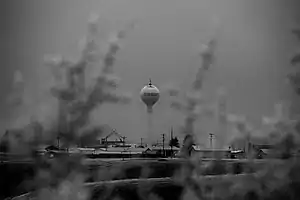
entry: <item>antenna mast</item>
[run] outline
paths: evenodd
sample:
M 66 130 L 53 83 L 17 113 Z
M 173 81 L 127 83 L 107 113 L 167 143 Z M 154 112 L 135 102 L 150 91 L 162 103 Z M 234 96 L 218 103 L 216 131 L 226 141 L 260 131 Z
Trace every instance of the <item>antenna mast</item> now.
M 152 82 L 150 77 L 149 80 L 149 84 L 147 85 L 152 86 Z

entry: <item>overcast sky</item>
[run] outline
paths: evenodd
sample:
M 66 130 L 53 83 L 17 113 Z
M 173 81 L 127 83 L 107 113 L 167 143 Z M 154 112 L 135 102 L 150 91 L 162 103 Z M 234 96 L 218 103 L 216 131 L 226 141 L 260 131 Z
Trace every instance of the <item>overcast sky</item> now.
M 197 52 L 197 43 L 207 41 L 212 30 L 214 18 L 218 18 L 220 26 L 218 37 L 217 63 L 207 74 L 205 85 L 205 90 L 208 95 L 214 95 L 218 87 L 222 85 L 226 87 L 229 95 L 228 108 L 230 112 L 246 114 L 256 122 L 262 114 L 273 115 L 273 104 L 281 100 L 290 100 L 290 88 L 285 83 L 285 74 L 289 66 L 288 59 L 296 47 L 296 39 L 290 34 L 290 28 L 295 25 L 299 8 L 297 0 L 161 0 L 28 0 L 24 1 L 10 0 L 1 1 L 4 15 L 1 28 L 1 33 L 2 66 L 0 76 L 1 111 L 2 127 L 7 123 L 6 118 L 9 112 L 3 100 L 10 90 L 14 70 L 18 69 L 22 71 L 27 85 L 32 94 L 40 89 L 45 83 L 39 70 L 41 68 L 44 54 L 55 53 L 74 57 L 78 55 L 77 43 L 86 33 L 87 20 L 91 12 L 99 13 L 102 18 L 100 23 L 103 34 L 114 30 L 113 23 L 121 24 L 136 18 L 138 23 L 135 29 L 129 32 L 128 38 L 123 41 L 124 47 L 119 53 L 116 68 L 116 74 L 122 78 L 121 90 L 133 93 L 133 102 L 127 106 L 117 106 L 107 105 L 94 112 L 94 123 L 106 123 L 115 128 L 129 139 L 139 141 L 140 137 L 146 136 L 147 130 L 147 122 L 146 109 L 139 99 L 139 92 L 151 76 L 154 84 L 160 87 L 173 82 L 186 89 L 190 86 L 200 62 L 195 56 Z M 182 121 L 182 114 L 170 109 L 167 100 L 167 96 L 162 95 L 160 101 L 154 109 L 154 129 L 157 135 L 168 131 L 169 127 L 173 125 L 175 130 Z M 199 123 L 198 130 L 203 130 L 198 139 L 206 141 L 208 137 L 207 131 L 214 131 L 213 123 L 206 123 Z

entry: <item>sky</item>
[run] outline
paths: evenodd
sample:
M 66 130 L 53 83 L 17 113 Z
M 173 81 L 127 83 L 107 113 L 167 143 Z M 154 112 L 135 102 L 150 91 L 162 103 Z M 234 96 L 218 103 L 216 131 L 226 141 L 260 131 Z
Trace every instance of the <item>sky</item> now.
M 44 54 L 60 54 L 77 59 L 79 54 L 78 42 L 86 33 L 87 23 L 90 13 L 96 13 L 100 14 L 100 26 L 103 37 L 117 28 L 129 21 L 134 20 L 138 22 L 134 30 L 130 31 L 128 36 L 123 42 L 123 49 L 119 52 L 115 69 L 116 74 L 122 78 L 120 90 L 132 93 L 133 100 L 130 105 L 105 105 L 93 112 L 93 124 L 108 124 L 132 141 L 138 141 L 147 134 L 147 117 L 145 105 L 141 101 L 139 97 L 140 90 L 152 77 L 152 81 L 159 89 L 170 83 L 178 85 L 184 90 L 190 88 L 201 60 L 197 56 L 198 44 L 203 43 L 210 39 L 213 27 L 214 19 L 218 19 L 219 23 L 217 36 L 218 44 L 216 55 L 217 59 L 216 63 L 207 74 L 204 84 L 204 92 L 213 99 L 219 87 L 224 85 L 228 94 L 228 108 L 229 112 L 247 115 L 257 125 L 261 115 L 272 116 L 274 103 L 281 101 L 289 101 L 293 96 L 285 78 L 289 65 L 289 59 L 297 46 L 296 39 L 290 31 L 300 18 L 297 12 L 300 7 L 296 0 L 179 0 L 73 0 L 28 0 L 24 1 L 8 0 L 2 0 L 1 5 L 3 16 L 1 20 L 1 42 L 2 60 L 0 92 L 0 125 L 5 128 L 11 118 L 11 111 L 4 102 L 12 87 L 13 72 L 19 69 L 23 74 L 29 96 L 33 102 L 42 100 L 35 100 L 47 86 L 48 76 L 42 69 Z M 162 133 L 168 134 L 170 127 L 174 126 L 175 134 L 178 134 L 178 126 L 183 123 L 183 115 L 179 112 L 172 110 L 169 105 L 167 96 L 162 92 L 160 100 L 154 108 L 153 131 L 158 139 Z M 208 144 L 208 132 L 216 130 L 212 119 L 205 119 L 197 124 L 198 140 Z

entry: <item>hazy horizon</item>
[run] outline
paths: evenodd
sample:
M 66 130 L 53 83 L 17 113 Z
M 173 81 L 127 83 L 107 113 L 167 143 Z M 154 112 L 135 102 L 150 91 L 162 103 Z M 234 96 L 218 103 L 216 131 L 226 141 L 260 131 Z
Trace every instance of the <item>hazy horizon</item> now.
M 5 103 L 5 98 L 11 89 L 14 70 L 20 70 L 23 74 L 29 94 L 34 99 L 45 87 L 48 74 L 42 74 L 43 59 L 45 54 L 59 54 L 78 59 L 79 52 L 78 42 L 86 33 L 87 23 L 90 13 L 96 13 L 100 15 L 100 27 L 104 40 L 106 35 L 131 20 L 137 20 L 136 28 L 128 32 L 128 37 L 122 41 L 123 48 L 118 54 L 115 69 L 116 74 L 122 79 L 120 90 L 127 91 L 133 94 L 133 101 L 128 105 L 112 105 L 106 104 L 93 113 L 93 124 L 108 124 L 132 141 L 138 141 L 147 134 L 147 118 L 145 105 L 141 102 L 139 94 L 140 90 L 148 81 L 149 77 L 159 89 L 170 83 L 178 84 L 182 89 L 190 88 L 201 59 L 196 57 L 199 43 L 204 43 L 210 39 L 214 19 L 219 19 L 218 45 L 216 54 L 217 62 L 208 73 L 205 79 L 204 86 L 205 93 L 213 99 L 219 87 L 224 86 L 228 93 L 228 112 L 248 115 L 257 125 L 261 115 L 272 116 L 274 111 L 274 103 L 291 100 L 293 96 L 285 77 L 289 67 L 289 59 L 297 46 L 296 39 L 291 33 L 291 29 L 297 22 L 299 3 L 295 0 L 267 0 L 263 1 L 255 0 L 225 0 L 221 1 L 213 0 L 159 0 L 117 0 L 105 1 L 55 0 L 51 1 L 45 0 L 9 1 L 2 1 L 5 14 L 1 41 L 4 57 L 1 78 L 1 125 L 5 128 L 10 111 Z M 183 123 L 183 116 L 180 112 L 174 111 L 170 108 L 167 95 L 162 94 L 159 102 L 154 108 L 154 131 L 157 137 L 162 133 L 168 133 L 172 125 L 176 134 L 178 134 L 178 125 Z M 197 129 L 200 133 L 198 138 L 200 142 L 209 144 L 208 131 L 215 131 L 214 122 L 205 119 L 202 123 L 197 123 Z

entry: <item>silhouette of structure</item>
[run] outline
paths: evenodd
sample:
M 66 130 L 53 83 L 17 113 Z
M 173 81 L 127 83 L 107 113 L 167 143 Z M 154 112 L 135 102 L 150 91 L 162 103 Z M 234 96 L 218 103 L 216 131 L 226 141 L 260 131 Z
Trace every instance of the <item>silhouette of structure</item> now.
M 153 106 L 157 103 L 158 99 L 159 101 L 160 93 L 157 87 L 152 84 L 151 79 L 149 79 L 149 84 L 142 88 L 140 95 L 141 99 L 147 107 L 148 123 L 148 136 L 147 140 L 148 144 L 153 145 L 153 134 L 152 130 L 153 126 L 152 122 L 153 122 L 152 116 L 153 110 Z

